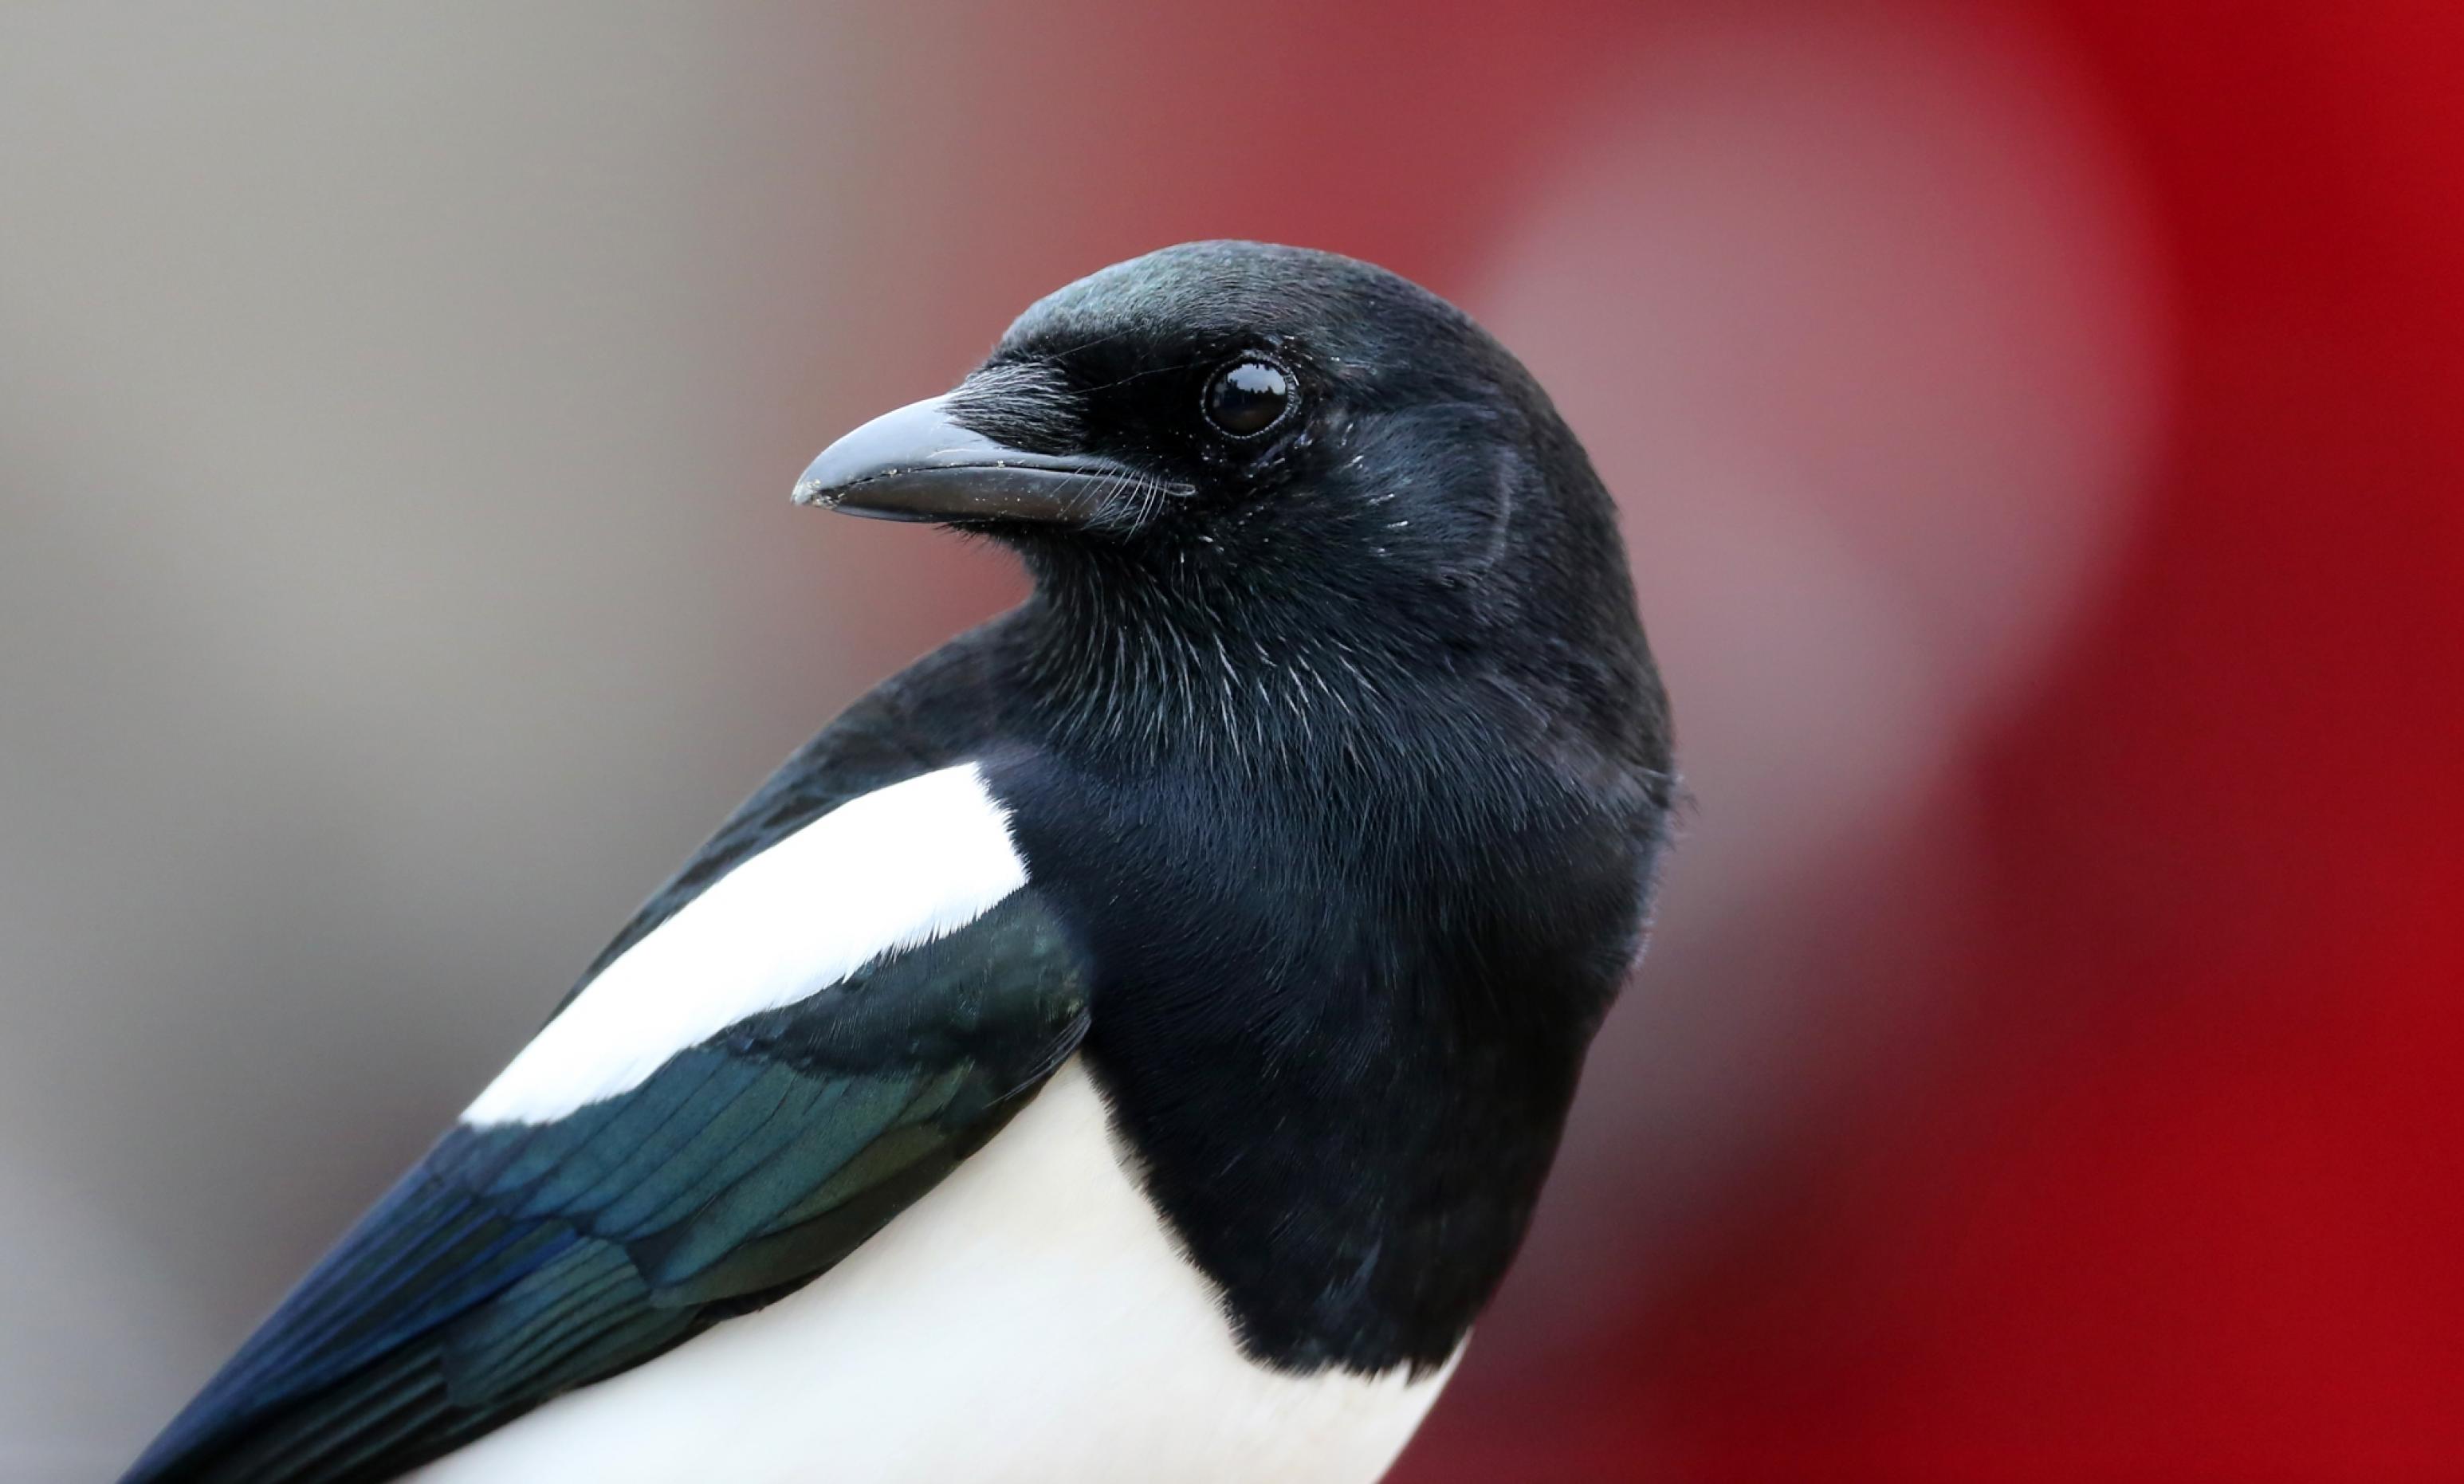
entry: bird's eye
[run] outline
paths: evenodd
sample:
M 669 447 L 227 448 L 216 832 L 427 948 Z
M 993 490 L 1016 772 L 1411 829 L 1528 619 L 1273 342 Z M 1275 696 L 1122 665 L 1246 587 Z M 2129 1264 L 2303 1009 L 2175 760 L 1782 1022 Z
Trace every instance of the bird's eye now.
M 1262 359 L 1248 358 L 1226 366 L 1215 375 L 1204 392 L 1203 408 L 1209 423 L 1228 436 L 1246 439 L 1262 434 L 1282 422 L 1296 400 L 1288 375 L 1280 366 Z

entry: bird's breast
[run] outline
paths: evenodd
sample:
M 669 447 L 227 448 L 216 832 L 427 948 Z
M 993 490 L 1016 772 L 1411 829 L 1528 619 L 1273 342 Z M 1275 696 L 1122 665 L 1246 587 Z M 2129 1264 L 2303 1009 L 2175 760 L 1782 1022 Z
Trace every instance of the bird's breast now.
M 1219 1294 L 1191 1262 L 1120 1159 L 1101 1093 L 1074 1058 L 998 1137 L 833 1270 L 783 1300 L 714 1328 L 657 1360 L 557 1400 L 421 1473 L 426 1484 L 635 1484 L 720 1477 L 742 1484 L 919 1480 L 1373 1480 L 1385 1471 L 1433 1401 L 1445 1376 L 1363 1375 L 1331 1369 L 1300 1376 L 1258 1365 L 1239 1350 Z

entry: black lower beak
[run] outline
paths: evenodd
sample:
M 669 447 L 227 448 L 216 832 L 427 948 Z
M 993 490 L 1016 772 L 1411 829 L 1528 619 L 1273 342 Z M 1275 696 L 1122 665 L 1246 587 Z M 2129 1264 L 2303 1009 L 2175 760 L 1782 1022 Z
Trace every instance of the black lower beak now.
M 794 488 L 795 502 L 879 518 L 966 523 L 996 521 L 1081 524 L 1092 522 L 1143 482 L 1133 469 L 1102 458 L 1036 454 L 1005 446 L 953 422 L 944 398 L 934 398 L 881 415 L 839 439 L 815 459 Z

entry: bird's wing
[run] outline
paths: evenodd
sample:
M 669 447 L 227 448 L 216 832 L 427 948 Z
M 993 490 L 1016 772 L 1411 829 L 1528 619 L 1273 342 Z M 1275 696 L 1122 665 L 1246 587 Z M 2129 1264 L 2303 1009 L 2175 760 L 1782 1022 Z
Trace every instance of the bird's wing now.
M 1086 1024 L 1086 974 L 1068 937 L 1026 876 L 979 766 L 962 762 L 863 794 L 798 826 L 757 797 L 737 821 L 768 817 L 761 849 L 713 844 L 737 858 L 646 917 L 452 1129 L 320 1263 L 140 1461 L 129 1480 L 334 1481 L 386 1478 L 484 1433 L 559 1393 L 642 1363 L 707 1327 L 775 1299 L 829 1268 L 994 1134 L 1074 1049 Z

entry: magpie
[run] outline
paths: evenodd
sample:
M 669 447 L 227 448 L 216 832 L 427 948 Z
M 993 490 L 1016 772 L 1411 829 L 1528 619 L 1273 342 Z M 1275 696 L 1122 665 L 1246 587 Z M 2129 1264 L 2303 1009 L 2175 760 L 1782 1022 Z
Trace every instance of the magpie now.
M 971 532 L 1012 548 L 1035 579 L 1031 598 L 882 683 L 791 757 L 622 929 L 534 1037 L 430 1150 L 291 1293 L 124 1477 L 140 1481 L 723 1481 L 1375 1479 L 1430 1407 L 1527 1230 L 1594 1032 L 1640 953 L 1675 787 L 1667 705 L 1641 630 L 1612 504 L 1577 441 L 1526 369 L 1461 311 L 1387 271 L 1318 251 L 1216 241 L 1171 248 L 1105 269 L 1033 304 L 954 391 L 875 418 L 828 447 L 794 488 L 799 504 Z

